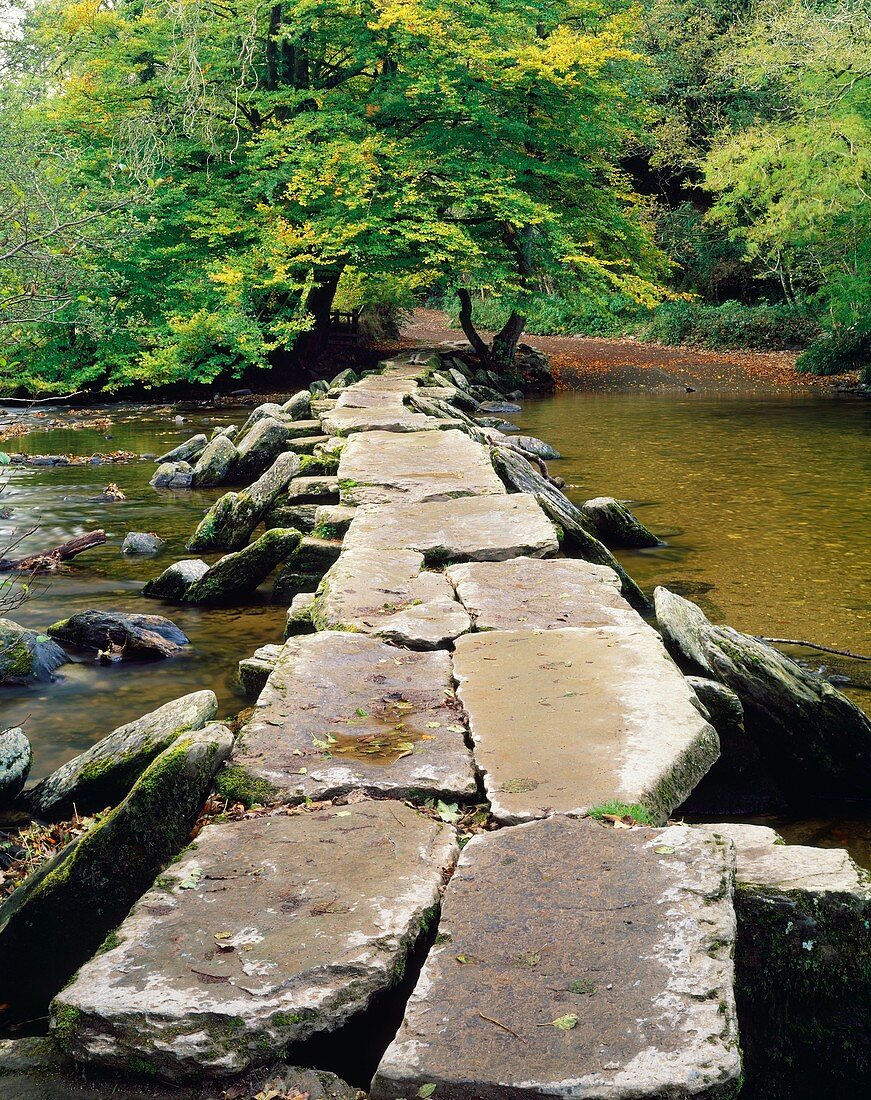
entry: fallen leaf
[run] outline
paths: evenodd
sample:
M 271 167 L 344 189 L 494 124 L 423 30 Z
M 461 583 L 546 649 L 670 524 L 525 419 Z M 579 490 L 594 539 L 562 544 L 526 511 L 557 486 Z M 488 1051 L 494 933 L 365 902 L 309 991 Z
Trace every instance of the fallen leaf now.
M 579 1020 L 579 1016 L 575 1013 L 568 1013 L 551 1021 L 552 1025 L 560 1030 L 568 1031 L 574 1028 L 577 1024 Z

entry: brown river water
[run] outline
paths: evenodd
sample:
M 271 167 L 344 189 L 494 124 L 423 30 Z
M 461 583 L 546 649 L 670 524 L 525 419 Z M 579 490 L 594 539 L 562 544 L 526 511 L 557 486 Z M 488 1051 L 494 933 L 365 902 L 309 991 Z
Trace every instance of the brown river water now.
M 869 510 L 871 405 L 866 402 L 802 397 L 741 397 L 574 393 L 527 401 L 517 421 L 524 431 L 552 442 L 566 456 L 550 468 L 564 477 L 575 500 L 606 494 L 631 501 L 640 518 L 668 543 L 664 548 L 620 554 L 625 565 L 645 590 L 662 583 L 698 601 L 712 618 L 752 633 L 807 639 L 868 654 L 871 650 L 871 516 Z M 171 661 L 101 667 L 86 657 L 62 669 L 56 683 L 1 690 L 0 727 L 23 724 L 34 746 L 33 778 L 40 778 L 120 725 L 183 693 L 207 687 L 218 693 L 222 714 L 234 714 L 246 704 L 236 684 L 237 662 L 260 645 L 281 640 L 286 609 L 268 602 L 268 585 L 258 601 L 244 607 L 208 610 L 171 606 L 140 598 L 141 584 L 186 553 L 184 543 L 219 490 L 204 492 L 157 492 L 148 487 L 153 462 L 4 469 L 10 482 L 0 501 L 13 513 L 1 526 L 40 527 L 21 549 L 35 551 L 96 527 L 106 529 L 109 541 L 42 582 L 31 600 L 11 617 L 34 630 L 90 607 L 168 615 L 187 633 L 192 645 Z M 248 410 L 182 410 L 186 423 L 174 424 L 175 407 L 101 409 L 113 422 L 108 430 L 60 428 L 5 441 L 0 450 L 47 454 L 126 450 L 157 455 L 198 431 L 245 418 Z M 846 818 L 841 816 L 797 821 L 771 820 L 791 841 L 849 846 L 858 860 L 871 867 L 871 820 Z M 869 666 L 802 652 L 812 665 L 851 676 L 844 690 L 870 711 Z M 125 557 L 118 548 L 129 530 L 156 531 L 168 544 L 157 557 Z M 109 504 L 91 500 L 112 480 L 127 494 L 125 502 Z

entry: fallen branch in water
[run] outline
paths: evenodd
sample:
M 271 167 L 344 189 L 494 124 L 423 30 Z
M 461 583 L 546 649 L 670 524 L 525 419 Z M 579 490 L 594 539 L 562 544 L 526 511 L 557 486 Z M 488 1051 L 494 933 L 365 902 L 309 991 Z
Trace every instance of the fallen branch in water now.
M 757 640 L 772 644 L 787 645 L 793 645 L 805 648 L 809 648 L 823 652 L 829 653 L 863 661 L 871 661 L 871 656 L 860 655 L 847 650 L 827 646 L 803 640 L 757 636 Z
M 104 530 L 96 530 L 78 536 L 61 545 L 49 550 L 19 558 L 8 558 L 0 559 L 0 572 L 21 571 L 52 572 L 60 562 L 70 559 L 87 550 L 107 542 Z

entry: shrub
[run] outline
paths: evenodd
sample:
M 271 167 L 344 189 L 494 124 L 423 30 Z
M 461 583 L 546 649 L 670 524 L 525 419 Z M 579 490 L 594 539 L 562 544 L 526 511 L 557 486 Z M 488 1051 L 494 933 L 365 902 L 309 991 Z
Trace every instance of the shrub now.
M 652 311 L 640 334 L 644 338 L 674 345 L 689 344 L 717 349 L 732 349 L 736 348 L 782 350 L 805 346 L 818 333 L 818 326 L 811 316 L 802 310 L 782 304 L 747 305 L 733 300 L 713 306 L 691 301 L 678 300 L 663 303 Z
M 828 376 L 855 370 L 860 370 L 862 383 L 871 383 L 871 319 L 849 325 L 833 325 L 825 330 L 797 360 L 797 369 L 801 372 Z

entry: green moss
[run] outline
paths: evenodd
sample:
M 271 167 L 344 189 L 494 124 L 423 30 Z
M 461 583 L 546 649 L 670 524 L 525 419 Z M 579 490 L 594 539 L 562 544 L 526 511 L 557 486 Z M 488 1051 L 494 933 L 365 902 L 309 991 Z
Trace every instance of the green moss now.
M 25 679 L 33 676 L 35 663 L 33 654 L 27 644 L 25 636 L 21 636 L 3 649 L 2 656 L 5 667 L 4 674 L 5 678 L 16 678 Z
M 72 1006 L 57 1003 L 52 1009 L 52 1034 L 57 1044 L 64 1050 L 68 1048 L 81 1016 L 81 1011 Z
M 273 1015 L 270 1021 L 274 1026 L 284 1028 L 293 1027 L 297 1025 L 309 1021 L 317 1014 L 312 1010 L 306 1008 L 295 1013 L 284 1013 L 280 1012 Z
M 241 803 L 247 807 L 257 804 L 269 804 L 280 791 L 266 780 L 251 776 L 241 765 L 230 765 L 219 772 L 215 780 L 215 788 L 218 794 L 229 801 Z
M 124 941 L 118 934 L 117 930 L 113 930 L 108 934 L 103 942 L 98 949 L 97 953 L 100 954 L 110 951 L 121 945 Z
M 127 1061 L 127 1070 L 133 1075 L 143 1077 L 153 1078 L 157 1076 L 157 1070 L 154 1064 L 148 1059 L 136 1056 L 132 1056 Z
M 336 541 L 342 539 L 344 531 L 341 525 L 330 523 L 322 523 L 314 527 L 311 534 L 311 537 L 329 541 Z
M 606 814 L 618 817 L 630 816 L 637 824 L 648 825 L 653 825 L 657 823 L 648 809 L 639 804 L 625 804 L 615 801 L 611 801 L 592 808 L 588 811 L 587 816 L 596 820 L 602 820 Z

